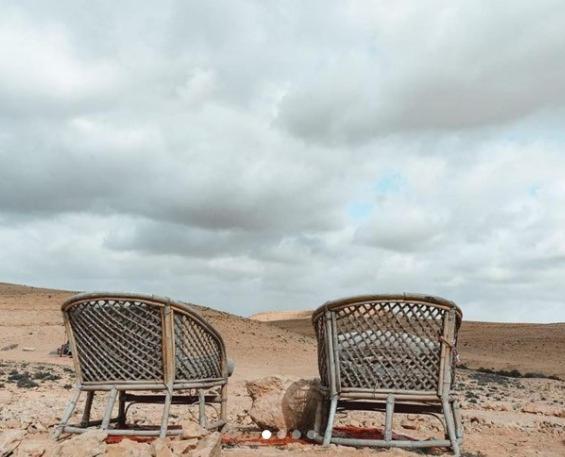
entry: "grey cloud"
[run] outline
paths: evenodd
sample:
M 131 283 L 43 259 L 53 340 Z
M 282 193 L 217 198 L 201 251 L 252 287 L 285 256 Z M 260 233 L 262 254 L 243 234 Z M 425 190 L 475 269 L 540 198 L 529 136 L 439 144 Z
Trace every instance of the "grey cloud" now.
M 449 7 L 439 1 L 429 8 L 423 4 L 397 19 L 395 10 L 409 9 L 401 3 L 387 12 L 381 4 L 373 13 L 350 17 L 346 27 L 354 27 L 359 21 L 364 26 L 358 28 L 360 44 L 354 51 L 337 48 L 334 55 L 322 55 L 318 68 L 293 84 L 282 101 L 280 123 L 295 134 L 313 141 L 359 143 L 387 134 L 415 130 L 458 130 L 507 123 L 544 109 L 560 108 L 565 101 L 565 65 L 562 57 L 565 47 L 561 32 L 565 26 L 562 3 L 551 1 L 533 4 L 526 2 L 514 3 L 511 12 L 502 4 L 483 5 L 463 1 Z
M 394 202 L 388 205 L 380 205 L 374 212 L 375 214 L 358 228 L 355 237 L 357 242 L 367 245 L 371 245 L 402 252 L 412 252 L 427 249 L 432 249 L 438 245 L 446 234 L 448 223 L 447 217 L 441 215 L 437 208 L 411 208 L 406 204 Z
M 328 299 L 357 293 L 411 291 L 443 295 L 461 303 L 469 319 L 563 321 L 564 196 L 564 77 L 561 2 L 514 3 L 512 8 L 473 2 L 374 3 L 294 2 L 267 6 L 262 2 L 61 2 L 24 1 L 5 3 L 0 27 L 0 167 L 0 280 L 82 290 L 111 289 L 165 294 L 242 314 L 261 310 L 311 308 Z
M 77 121 L 69 125 L 59 126 L 56 135 L 51 132 L 51 125 L 34 128 L 28 138 L 15 134 L 2 142 L 3 178 L 0 182 L 0 203 L 5 211 L 47 214 L 62 212 L 94 212 L 105 214 L 120 212 L 199 227 L 281 232 L 305 229 L 330 229 L 339 223 L 339 210 L 333 206 L 336 198 L 347 198 L 336 194 L 340 181 L 339 177 L 331 177 L 319 183 L 331 161 L 313 159 L 291 140 L 284 140 L 281 145 L 276 135 L 252 128 L 220 110 L 212 113 L 203 121 L 193 116 L 185 116 L 174 125 L 151 126 L 121 126 L 102 120 Z M 235 129 L 228 139 L 213 135 L 218 126 L 210 124 L 223 116 L 226 123 L 219 130 Z M 178 132 L 186 129 L 187 124 L 207 132 L 201 139 L 199 133 L 179 136 Z M 294 149 L 294 154 L 284 154 L 285 146 Z M 241 137 L 247 128 L 250 138 Z
M 175 255 L 187 257 L 193 257 L 210 258 L 224 256 L 231 256 L 258 255 L 255 251 L 261 246 L 272 242 L 269 236 L 262 236 L 256 233 L 237 230 L 210 230 L 178 224 L 166 223 L 161 221 L 145 220 L 134 220 L 133 223 L 109 233 L 103 245 L 114 250 L 131 251 L 157 255 Z

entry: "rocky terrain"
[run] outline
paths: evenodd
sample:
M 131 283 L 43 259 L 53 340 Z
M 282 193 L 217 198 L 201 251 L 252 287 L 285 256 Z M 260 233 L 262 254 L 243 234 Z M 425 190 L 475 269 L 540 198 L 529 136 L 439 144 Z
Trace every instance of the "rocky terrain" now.
M 293 383 L 306 383 L 317 376 L 315 340 L 306 334 L 301 334 L 291 327 L 281 328 L 272 323 L 251 320 L 205 308 L 201 311 L 224 336 L 229 356 L 236 361 L 236 371 L 229 384 L 229 425 L 223 435 L 191 436 L 202 433 L 190 425 L 191 409 L 175 404 L 170 425 L 186 429 L 185 438 L 148 442 L 107 439 L 102 433 L 95 432 L 54 442 L 51 437 L 53 426 L 60 420 L 74 380 L 71 360 L 51 353 L 65 341 L 59 306 L 72 292 L 0 284 L 0 456 L 96 456 L 100 455 L 165 457 L 174 455 L 254 457 L 261 456 L 370 456 L 374 455 L 415 456 L 421 453 L 398 450 L 353 449 L 339 445 L 324 449 L 300 437 L 290 438 L 290 428 L 285 436 L 273 429 L 274 437 L 263 441 L 259 434 L 269 421 L 276 424 L 282 420 L 276 402 L 278 386 Z M 542 336 L 538 326 L 524 326 L 504 334 L 509 349 L 514 341 L 535 341 L 543 346 L 535 361 L 515 350 L 507 360 L 500 361 L 496 351 L 488 352 L 489 345 L 497 345 L 496 331 L 488 328 L 491 324 L 470 323 L 464 331 L 462 341 L 463 355 L 478 354 L 470 366 L 508 370 L 502 373 L 463 368 L 458 371 L 456 385 L 461 402 L 465 430 L 464 457 L 502 456 L 565 456 L 565 382 L 548 376 L 558 377 L 565 372 L 565 345 L 560 337 L 560 327 Z M 432 418 L 398 414 L 393 427 L 397 433 L 418 437 L 441 436 L 440 424 Z M 338 427 L 347 425 L 356 428 L 381 428 L 383 419 L 379 414 L 349 413 L 338 417 Z M 132 408 L 130 420 L 140 423 L 159 423 L 159 410 L 154 406 L 139 405 Z M 94 414 L 102 414 L 102 398 L 94 403 Z M 443 455 L 444 449 L 427 450 L 427 455 Z M 80 401 L 75 416 L 80 414 L 84 396 Z M 517 375 L 537 371 L 526 379 Z M 479 337 L 481 324 L 484 330 L 484 341 Z M 265 411 L 265 404 L 273 404 L 273 410 Z

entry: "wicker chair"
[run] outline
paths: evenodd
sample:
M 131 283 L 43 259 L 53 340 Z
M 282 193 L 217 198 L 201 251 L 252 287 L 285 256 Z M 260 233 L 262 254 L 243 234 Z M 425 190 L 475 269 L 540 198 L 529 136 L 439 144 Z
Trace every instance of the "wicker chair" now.
M 457 403 L 451 391 L 453 385 L 456 354 L 457 333 L 462 319 L 462 312 L 453 302 L 435 297 L 403 294 L 360 296 L 327 302 L 315 311 L 312 318 L 318 341 L 318 360 L 323 401 L 318 407 L 314 428 L 308 434 L 310 438 L 326 445 L 331 443 L 358 446 L 375 446 L 416 448 L 441 446 L 450 447 L 455 455 L 459 456 L 462 439 L 462 427 Z M 334 436 L 333 429 L 337 408 L 345 410 L 385 411 L 384 439 L 357 439 L 345 436 Z M 394 412 L 434 415 L 445 420 L 446 439 L 423 440 L 393 439 L 392 420 Z M 327 418 L 324 436 L 320 432 L 324 416 Z
M 55 435 L 57 439 L 62 432 L 80 433 L 92 426 L 99 426 L 110 434 L 129 435 L 170 435 L 182 433 L 180 429 L 168 429 L 170 404 L 199 404 L 199 424 L 210 429 L 222 427 L 226 422 L 227 383 L 229 371 L 224 342 L 219 334 L 189 305 L 154 296 L 111 293 L 93 293 L 74 296 L 61 306 L 71 349 L 77 380 L 77 384 Z M 132 403 L 163 403 L 161 427 L 137 429 L 126 426 L 126 414 Z M 108 391 L 104 415 L 101 420 L 91 421 L 90 416 L 95 391 Z M 83 390 L 87 395 L 80 426 L 67 425 Z M 216 422 L 207 422 L 206 404 L 220 409 Z M 110 418 L 116 401 L 118 399 L 118 414 L 116 418 Z M 138 395 L 139 391 L 152 391 L 152 394 Z M 114 428 L 109 427 L 111 422 L 118 422 Z

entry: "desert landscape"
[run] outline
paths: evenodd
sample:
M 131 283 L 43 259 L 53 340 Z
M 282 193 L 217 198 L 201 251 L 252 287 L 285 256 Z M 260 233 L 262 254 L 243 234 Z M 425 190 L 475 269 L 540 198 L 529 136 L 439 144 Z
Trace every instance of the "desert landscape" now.
M 565 324 L 537 325 L 464 322 L 459 343 L 463 363 L 457 373 L 456 386 L 462 405 L 465 432 L 463 454 L 468 457 L 497 456 L 564 456 L 565 449 Z M 9 284 L 0 284 L 0 425 L 4 438 L 0 445 L 0 455 L 28 456 L 73 455 L 201 455 L 188 450 L 182 454 L 181 441 L 169 440 L 167 450 L 154 445 L 126 440 L 116 444 L 84 435 L 56 443 L 51 438 L 53 426 L 58 423 L 65 407 L 74 378 L 71 359 L 57 356 L 56 349 L 66 341 L 59 306 L 72 292 L 46 289 Z M 396 449 L 358 449 L 333 445 L 325 449 L 304 439 L 260 439 L 261 428 L 254 423 L 250 413 L 252 406 L 249 384 L 266 388 L 279 384 L 317 377 L 316 346 L 309 324 L 309 312 L 283 313 L 264 313 L 248 319 L 201 306 L 201 313 L 220 331 L 226 343 L 229 357 L 236 362 L 236 370 L 229 383 L 229 423 L 222 436 L 222 449 L 213 451 L 216 455 L 240 457 L 297 455 L 306 456 L 354 456 L 377 455 L 406 456 L 422 454 L 435 455 L 450 454 L 442 449 L 413 452 Z M 440 433 L 439 425 L 429 419 L 399 415 L 394 424 L 395 432 L 414 437 L 430 437 Z M 378 429 L 383 426 L 381 414 L 357 412 L 338 417 L 338 424 L 361 428 Z M 135 419 L 158 422 L 158 412 L 147 407 L 132 412 Z M 176 406 L 172 422 L 186 420 L 187 412 Z M 95 405 L 95 411 L 101 412 L 102 405 Z

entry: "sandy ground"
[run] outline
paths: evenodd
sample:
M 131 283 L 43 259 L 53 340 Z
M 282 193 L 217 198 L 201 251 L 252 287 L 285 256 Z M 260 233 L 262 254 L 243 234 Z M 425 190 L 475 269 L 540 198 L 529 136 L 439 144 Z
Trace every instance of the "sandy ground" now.
M 73 293 L 4 284 L 0 284 L 0 429 L 25 428 L 28 432 L 26 439 L 47 440 L 49 430 L 60 418 L 74 380 L 70 359 L 58 357 L 49 353 L 65 341 L 59 308 L 62 301 Z M 512 378 L 462 368 L 458 371 L 457 386 L 462 405 L 465 430 L 464 455 L 468 457 L 495 456 L 565 456 L 565 382 L 561 380 Z M 229 417 L 231 432 L 256 431 L 247 413 L 252 404 L 245 387 L 245 381 L 273 374 L 308 378 L 317 376 L 316 345 L 308 332 L 306 318 L 271 322 L 255 321 L 204 308 L 203 313 L 225 338 L 229 357 L 236 361 L 236 371 L 229 384 Z M 462 331 L 461 348 L 464 359 L 471 367 L 518 369 L 523 372 L 533 371 L 565 377 L 565 323 L 551 326 L 472 323 L 466 323 Z M 285 447 L 225 446 L 221 455 L 239 457 L 274 456 L 347 456 L 384 455 L 415 456 L 420 454 L 398 450 L 354 449 L 340 446 L 325 449 L 309 444 L 294 444 Z M 400 433 L 417 436 L 440 436 L 438 425 L 425 420 L 405 430 L 400 416 L 394 428 Z M 377 414 L 355 413 L 339 418 L 341 424 L 358 423 L 362 426 L 381 426 L 382 418 Z M 12 373 L 27 373 L 37 387 L 18 387 Z M 133 415 L 150 420 L 159 411 L 133 410 Z M 187 412 L 179 409 L 173 421 L 182 419 Z M 95 411 L 100 412 L 101 402 L 95 405 Z
M 472 322 L 464 321 L 460 330 L 459 349 L 463 364 L 473 369 L 486 368 L 500 370 L 518 370 L 523 373 L 539 373 L 549 376 L 554 375 L 565 380 L 565 323 L 545 324 L 519 324 Z M 275 313 L 258 314 L 257 319 L 307 336 L 315 337 L 308 312 Z

